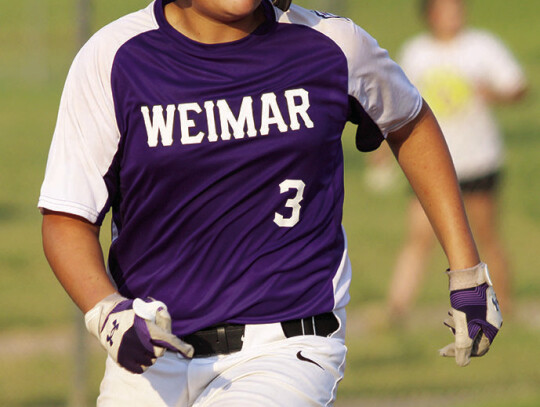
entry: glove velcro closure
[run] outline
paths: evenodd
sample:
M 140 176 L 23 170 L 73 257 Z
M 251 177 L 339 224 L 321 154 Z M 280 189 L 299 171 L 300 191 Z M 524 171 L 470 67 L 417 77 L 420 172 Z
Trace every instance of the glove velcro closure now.
M 492 283 L 489 274 L 488 268 L 486 264 L 481 262 L 477 265 L 468 269 L 454 270 L 447 270 L 446 273 L 449 278 L 449 290 L 452 291 L 477 287 L 485 283 L 492 287 Z
M 126 299 L 126 298 L 121 295 L 117 293 L 113 293 L 105 298 L 99 302 L 90 310 L 84 315 L 85 323 L 86 327 L 88 331 L 99 339 L 102 328 L 105 321 L 101 321 L 101 315 L 108 315 L 109 313 L 117 304 Z

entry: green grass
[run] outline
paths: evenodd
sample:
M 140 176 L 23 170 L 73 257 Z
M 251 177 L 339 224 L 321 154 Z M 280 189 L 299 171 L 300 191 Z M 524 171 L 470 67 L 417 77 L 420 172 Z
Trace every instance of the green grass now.
M 538 332 L 531 332 L 525 325 L 514 323 L 507 323 L 488 356 L 481 359 L 474 359 L 467 368 L 458 368 L 453 360 L 442 358 L 437 355 L 437 348 L 445 345 L 450 342 L 450 332 L 439 328 L 437 324 L 427 323 L 423 330 L 370 332 L 358 341 L 357 346 L 351 347 L 348 363 L 348 368 L 355 373 L 344 380 L 341 390 L 343 395 L 356 394 L 372 398 L 381 397 L 407 398 L 423 396 L 459 397 L 465 400 L 481 397 L 486 406 L 488 401 L 514 397 L 518 388 L 525 396 L 529 397 L 534 394 L 538 403 L 539 398 L 537 385 L 540 379 L 540 375 L 535 362 L 531 363 L 530 345 L 538 340 Z
M 40 215 L 35 207 L 43 174 L 63 81 L 76 50 L 75 1 L 51 0 L 45 2 L 5 3 L 0 14 L 0 122 L 2 126 L 0 141 L 0 306 L 0 341 L 16 330 L 38 337 L 45 331 L 64 329 L 73 320 L 74 308 L 49 269 L 42 253 L 40 238 Z M 438 313 L 429 316 L 420 329 L 384 330 L 367 325 L 347 339 L 350 350 L 345 380 L 341 384 L 339 397 L 345 399 L 360 397 L 367 400 L 399 400 L 425 398 L 451 402 L 444 404 L 458 407 L 507 406 L 530 407 L 540 405 L 540 374 L 538 369 L 540 328 L 520 319 L 507 321 L 490 354 L 463 369 L 437 356 L 437 348 L 446 344 L 451 336 L 440 324 Z M 515 3 L 499 0 L 476 0 L 471 3 L 471 24 L 495 31 L 513 49 L 528 73 L 531 89 L 527 100 L 517 106 L 496 109 L 507 141 L 507 164 L 502 203 L 502 228 L 513 265 L 516 293 L 521 309 L 536 303 L 540 289 L 540 260 L 537 253 L 540 242 L 540 139 L 537 135 L 540 126 L 538 89 L 540 85 L 540 35 L 536 20 L 540 9 L 537 0 L 525 0 Z M 366 314 L 381 308 L 395 255 L 403 235 L 407 194 L 405 186 L 381 196 L 366 189 L 363 180 L 365 156 L 354 150 L 354 130 L 348 126 L 344 139 L 346 174 L 345 226 L 347 230 L 354 273 L 350 314 Z M 5 357 L 0 361 L 0 406 L 66 406 L 72 376 L 71 349 L 64 355 L 46 351 L 27 357 Z M 349 1 L 348 14 L 371 33 L 394 57 L 403 40 L 423 28 L 416 12 L 416 1 L 367 0 L 360 2 Z M 417 306 L 419 310 L 444 309 L 447 303 L 444 257 L 438 252 L 431 261 L 433 271 L 426 280 Z M 128 11 L 146 5 L 142 0 L 95 0 L 93 9 L 95 16 L 92 26 L 94 30 Z M 102 370 L 103 354 L 93 352 L 90 359 L 89 378 L 90 398 L 95 399 Z

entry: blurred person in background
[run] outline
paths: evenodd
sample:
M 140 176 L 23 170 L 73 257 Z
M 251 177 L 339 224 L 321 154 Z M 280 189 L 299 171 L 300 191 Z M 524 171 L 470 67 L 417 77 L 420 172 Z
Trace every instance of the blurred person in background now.
M 420 91 L 433 110 L 443 131 L 453 159 L 473 232 L 488 263 L 503 313 L 510 314 L 512 310 L 511 281 L 506 250 L 500 238 L 497 224 L 498 200 L 503 164 L 503 144 L 500 132 L 489 106 L 496 103 L 512 103 L 522 98 L 526 89 L 526 80 L 519 64 L 505 45 L 491 33 L 467 27 L 465 4 L 464 0 L 421 0 L 421 11 L 430 31 L 419 35 L 404 44 L 399 61 L 407 75 Z M 397 321 L 408 314 L 416 298 L 435 240 L 434 233 L 419 201 L 413 196 L 408 210 L 407 237 L 398 256 L 388 295 L 388 306 L 391 319 Z M 372 164 L 392 162 L 378 157 Z M 385 174 L 384 169 L 378 168 L 372 174 Z

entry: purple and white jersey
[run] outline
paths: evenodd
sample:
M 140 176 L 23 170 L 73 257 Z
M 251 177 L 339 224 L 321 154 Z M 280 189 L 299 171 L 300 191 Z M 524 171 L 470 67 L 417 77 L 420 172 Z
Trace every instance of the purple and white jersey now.
M 173 319 L 173 333 L 184 335 L 216 323 L 270 323 L 314 315 L 342 307 L 349 301 L 350 268 L 345 236 L 341 226 L 344 191 L 341 134 L 347 120 L 370 124 L 364 137 L 380 137 L 412 120 L 421 108 L 421 97 L 399 68 L 366 32 L 347 19 L 331 17 L 295 6 L 285 13 L 263 0 L 266 22 L 250 35 L 236 42 L 208 45 L 189 40 L 168 24 L 162 11 L 167 0 L 157 0 L 145 9 L 121 18 L 99 31 L 77 55 L 66 81 L 38 207 L 79 215 L 98 225 L 112 207 L 114 239 L 110 249 L 109 270 L 121 294 L 131 298 L 151 296 L 166 303 Z

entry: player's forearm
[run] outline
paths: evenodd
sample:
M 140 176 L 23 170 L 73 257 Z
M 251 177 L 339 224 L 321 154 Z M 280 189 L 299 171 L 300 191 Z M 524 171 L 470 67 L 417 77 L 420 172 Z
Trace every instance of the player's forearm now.
M 44 252 L 56 276 L 66 291 L 81 310 L 85 312 L 92 308 L 97 302 L 116 291 L 109 279 L 105 268 L 102 250 L 99 240 L 99 228 L 79 218 L 65 214 L 52 212 L 46 212 L 43 217 L 42 231 Z
M 460 269 L 474 266 L 480 261 L 476 246 L 467 220 L 453 164 L 445 141 L 437 122 L 428 106 L 424 104 L 422 111 L 413 122 L 388 136 L 388 142 L 423 207 L 446 254 L 451 269 Z

